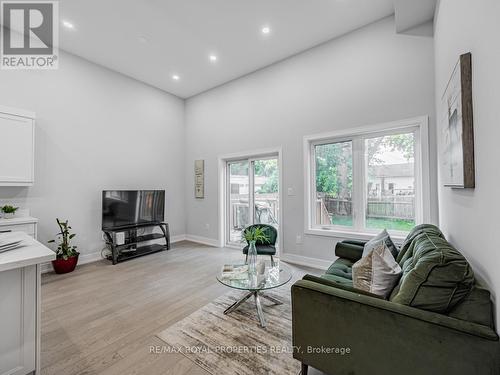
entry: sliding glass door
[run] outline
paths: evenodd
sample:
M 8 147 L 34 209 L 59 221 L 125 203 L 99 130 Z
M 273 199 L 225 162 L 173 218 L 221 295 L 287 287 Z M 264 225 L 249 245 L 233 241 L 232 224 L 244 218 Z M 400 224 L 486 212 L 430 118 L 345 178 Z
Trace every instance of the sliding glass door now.
M 250 189 L 249 191 L 250 183 L 249 164 L 247 160 L 243 161 L 227 162 L 228 177 L 227 196 L 228 200 L 227 205 L 228 209 L 226 215 L 226 222 L 228 226 L 226 231 L 227 235 L 226 242 L 230 244 L 234 244 L 239 242 L 241 238 L 241 231 L 251 223 L 250 218 Z
M 278 230 L 279 206 L 279 172 L 277 156 L 250 158 L 242 160 L 228 161 L 226 167 L 227 174 L 226 199 L 226 245 L 239 245 L 241 241 L 241 234 L 244 228 L 250 225 L 258 223 L 274 225 Z

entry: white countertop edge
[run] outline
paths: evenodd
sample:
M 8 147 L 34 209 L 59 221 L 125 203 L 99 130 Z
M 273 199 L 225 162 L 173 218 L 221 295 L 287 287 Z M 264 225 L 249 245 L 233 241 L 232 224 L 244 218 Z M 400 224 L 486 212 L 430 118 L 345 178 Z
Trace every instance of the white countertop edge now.
M 28 224 L 37 223 L 39 219 L 27 216 L 26 216 L 24 217 L 16 217 L 8 219 L 2 218 L 0 218 L 0 227 L 3 226 L 13 225 L 24 224 Z
M 54 252 L 36 240 L 31 240 L 32 244 L 20 248 L 0 253 L 0 272 L 25 267 L 47 262 L 55 259 L 56 257 Z

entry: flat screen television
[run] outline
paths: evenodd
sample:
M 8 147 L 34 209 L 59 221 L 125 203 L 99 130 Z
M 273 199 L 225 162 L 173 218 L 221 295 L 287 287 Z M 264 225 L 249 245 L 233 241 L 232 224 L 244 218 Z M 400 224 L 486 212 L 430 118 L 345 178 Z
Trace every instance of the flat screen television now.
M 163 222 L 164 218 L 165 194 L 164 190 L 106 190 L 102 192 L 102 230 L 110 230 L 124 228 L 134 226 L 139 226 Z

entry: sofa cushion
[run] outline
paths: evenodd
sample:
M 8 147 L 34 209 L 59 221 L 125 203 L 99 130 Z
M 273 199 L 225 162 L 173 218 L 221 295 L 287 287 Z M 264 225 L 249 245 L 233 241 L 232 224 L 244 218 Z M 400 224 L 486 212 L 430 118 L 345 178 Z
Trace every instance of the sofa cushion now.
M 403 262 L 407 259 L 413 255 L 411 253 L 407 254 L 410 247 L 414 239 L 422 233 L 426 233 L 431 236 L 436 236 L 445 239 L 443 234 L 438 227 L 431 224 L 420 224 L 422 225 L 415 226 L 409 233 L 401 246 L 400 250 L 396 259 L 397 262 L 402 266 Z
M 314 275 L 306 274 L 302 280 L 315 281 L 313 282 L 319 283 L 326 286 L 331 286 L 335 288 L 350 292 L 355 293 L 359 295 L 364 295 L 369 296 L 374 298 L 383 299 L 383 298 L 379 296 L 362 290 L 356 289 L 349 285 L 345 283 L 341 283 L 327 279 L 327 278 L 315 276 Z
M 455 249 L 431 226 L 431 228 L 425 228 L 417 234 L 413 236 L 411 242 L 400 251 L 405 251 L 402 257 L 398 257 L 403 270 L 403 274 L 399 284 L 394 289 L 389 300 L 394 302 L 440 313 L 446 313 L 465 297 L 472 289 L 474 282 L 474 274 L 466 259 Z
M 332 281 L 339 284 L 351 287 L 353 287 L 353 285 L 352 280 L 340 276 L 329 274 L 324 274 L 320 276 L 322 277 L 321 278 Z
M 326 274 L 340 276 L 338 277 L 343 277 L 349 280 L 352 280 L 352 262 L 346 259 L 339 258 L 339 259 L 334 262 L 329 268 L 326 272 Z
M 379 240 L 370 252 L 352 266 L 352 276 L 354 288 L 363 290 L 380 296 L 386 298 L 391 292 L 401 276 L 402 269 L 395 260 L 393 255 L 383 240 Z
M 462 302 L 458 304 L 449 312 L 448 316 L 458 319 L 475 323 L 490 327 L 490 328 L 494 329 L 493 311 L 493 307 L 489 291 L 476 285 L 469 294 L 464 298 Z
M 370 251 L 377 247 L 380 242 L 383 242 L 395 259 L 397 258 L 399 252 L 397 248 L 390 237 L 386 229 L 384 230 L 364 245 L 364 251 L 363 249 L 362 257 L 366 256 Z
M 332 265 L 337 264 L 346 265 L 344 266 L 352 267 L 352 265 L 356 262 L 349 259 L 343 258 L 337 258 Z

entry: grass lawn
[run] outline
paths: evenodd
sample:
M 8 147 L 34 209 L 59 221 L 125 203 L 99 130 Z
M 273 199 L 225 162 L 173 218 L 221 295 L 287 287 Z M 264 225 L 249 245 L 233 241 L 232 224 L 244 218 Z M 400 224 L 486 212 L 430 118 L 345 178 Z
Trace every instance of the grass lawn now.
M 336 225 L 345 226 L 352 226 L 353 224 L 353 220 L 351 216 L 332 216 L 331 220 L 332 224 Z
M 413 220 L 390 219 L 378 218 L 367 218 L 367 227 L 370 228 L 384 229 L 388 229 L 407 232 L 411 230 L 415 225 Z
M 400 231 L 409 232 L 415 225 L 413 220 L 390 219 L 384 218 L 368 218 L 366 224 L 367 228 L 378 229 L 384 229 Z M 347 226 L 352 226 L 353 222 L 352 217 L 346 216 L 332 216 L 332 224 L 336 225 Z

